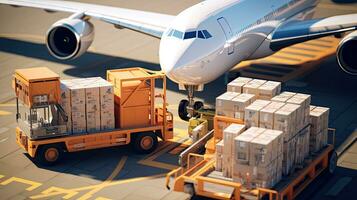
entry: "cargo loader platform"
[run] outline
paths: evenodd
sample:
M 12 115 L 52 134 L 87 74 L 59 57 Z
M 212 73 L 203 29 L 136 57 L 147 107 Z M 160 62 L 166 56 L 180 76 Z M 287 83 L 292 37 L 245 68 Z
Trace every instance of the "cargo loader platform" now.
M 184 192 L 194 196 L 194 195 L 218 199 L 234 199 L 238 200 L 243 199 L 260 199 L 264 197 L 270 200 L 290 200 L 294 199 L 315 179 L 323 172 L 333 173 L 337 164 L 337 155 L 334 148 L 335 129 L 329 129 L 331 137 L 329 139 L 330 143 L 318 152 L 311 155 L 304 163 L 302 168 L 297 168 L 288 176 L 286 176 L 272 188 L 259 188 L 251 189 L 244 187 L 241 183 L 233 182 L 232 178 L 223 177 L 222 172 L 215 171 L 215 159 L 213 155 L 216 142 L 214 141 L 218 138 L 222 137 L 222 132 L 215 126 L 215 137 L 210 140 L 206 145 L 206 154 L 202 155 L 190 153 L 187 160 L 187 166 L 178 168 L 167 174 L 166 179 L 166 187 L 171 190 L 170 183 L 172 176 L 173 178 L 173 190 Z M 218 121 L 224 121 L 227 123 L 233 123 L 242 124 L 241 120 L 215 116 L 215 124 Z

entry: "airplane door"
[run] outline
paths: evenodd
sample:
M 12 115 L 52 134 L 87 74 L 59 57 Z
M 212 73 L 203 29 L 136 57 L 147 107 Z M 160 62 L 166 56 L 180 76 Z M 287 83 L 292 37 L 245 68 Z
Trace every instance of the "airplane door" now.
M 226 39 L 227 43 L 229 39 L 233 37 L 233 35 L 230 25 L 229 25 L 227 20 L 223 17 L 219 18 L 217 20 L 223 31 L 225 35 Z M 227 46 L 228 50 L 228 55 L 232 54 L 233 52 L 234 54 L 234 44 L 228 44 L 224 46 Z

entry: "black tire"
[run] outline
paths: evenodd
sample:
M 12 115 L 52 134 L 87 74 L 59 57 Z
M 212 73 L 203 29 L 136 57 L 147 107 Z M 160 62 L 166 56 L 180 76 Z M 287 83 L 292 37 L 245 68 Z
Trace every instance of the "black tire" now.
M 328 171 L 331 174 L 333 174 L 337 166 L 337 162 L 338 158 L 336 151 L 333 150 L 329 156 Z
M 184 99 L 185 100 L 181 100 L 179 104 L 178 110 L 178 114 L 181 119 L 185 121 L 187 121 L 191 118 L 188 117 L 187 105 L 188 107 L 189 103 L 188 100 Z
M 193 106 L 195 111 L 199 110 L 200 109 L 204 106 L 203 102 L 199 101 L 196 101 Z
M 158 144 L 158 139 L 156 135 L 152 132 L 146 132 L 142 133 L 138 133 L 134 139 L 133 143 L 133 147 L 135 151 L 141 154 L 147 154 L 152 152 L 157 148 Z
M 36 153 L 35 158 L 35 159 L 40 165 L 47 166 L 52 166 L 56 164 L 62 159 L 64 151 L 61 145 L 57 144 L 50 144 L 46 145 L 40 146 Z

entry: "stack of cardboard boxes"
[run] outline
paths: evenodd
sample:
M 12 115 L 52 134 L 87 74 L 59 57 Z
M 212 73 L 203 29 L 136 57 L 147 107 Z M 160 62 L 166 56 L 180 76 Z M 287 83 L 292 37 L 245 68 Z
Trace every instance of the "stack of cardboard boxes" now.
M 223 166 L 222 164 L 223 175 L 226 177 L 232 177 L 233 169 L 233 162 L 232 160 L 234 156 L 234 139 L 243 132 L 245 131 L 245 127 L 244 125 L 236 124 L 232 124 L 228 126 L 228 127 L 224 129 L 223 134 L 223 142 L 224 146 L 223 151 Z
M 246 107 L 252 103 L 255 99 L 255 95 L 249 94 L 244 94 L 232 92 L 227 92 L 223 94 L 216 98 L 216 114 L 221 116 L 225 116 L 244 120 L 244 113 L 245 107 Z
M 222 166 L 223 174 L 224 176 L 233 178 L 234 182 L 238 182 L 248 187 L 271 187 L 282 179 L 282 156 L 283 140 L 281 131 L 271 130 L 262 128 L 252 127 L 243 132 L 244 126 L 238 128 L 236 124 L 234 124 L 226 128 L 225 133 L 231 132 L 231 126 L 236 126 L 238 131 L 232 131 L 236 134 L 228 134 L 234 138 L 225 137 L 224 140 L 217 144 L 216 149 L 222 152 L 223 148 L 223 162 L 219 163 L 217 160 L 217 165 Z M 227 143 L 226 138 L 231 141 Z M 229 157 L 232 161 L 227 161 Z
M 102 78 L 98 77 L 94 77 L 92 78 L 85 78 L 66 80 L 61 80 L 61 100 L 60 104 L 68 115 L 67 128 L 67 132 L 75 134 L 81 134 L 95 132 L 102 130 L 107 130 L 114 129 L 114 105 L 113 86 Z
M 216 160 L 217 170 L 222 171 L 224 176 L 233 178 L 234 181 L 242 183 L 249 187 L 271 187 L 276 183 L 280 181 L 283 175 L 289 175 L 295 167 L 303 166 L 305 160 L 310 154 L 318 151 L 327 144 L 327 137 L 329 109 L 315 106 L 310 106 L 311 100 L 311 96 L 306 94 L 287 92 L 280 93 L 281 84 L 277 82 L 246 78 L 238 78 L 228 84 L 227 92 L 217 98 L 216 105 L 217 113 L 215 114 L 244 120 L 245 127 L 236 125 L 219 124 L 219 128 L 223 130 L 223 140 L 217 143 Z M 239 96 L 245 97 L 245 100 L 237 101 Z M 253 96 L 248 98 L 246 92 Z
M 311 130 L 310 139 L 310 153 L 315 153 L 317 152 L 323 147 L 327 144 L 328 135 L 328 124 L 329 112 L 329 108 L 313 106 L 311 106 L 310 109 Z

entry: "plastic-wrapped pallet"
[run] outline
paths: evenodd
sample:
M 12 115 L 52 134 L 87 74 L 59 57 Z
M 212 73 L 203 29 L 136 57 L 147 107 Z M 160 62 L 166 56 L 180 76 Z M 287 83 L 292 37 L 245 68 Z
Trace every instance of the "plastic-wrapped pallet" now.
M 310 112 L 311 129 L 310 138 L 310 153 L 314 153 L 318 151 L 327 144 L 328 130 L 328 128 L 329 108 L 322 107 L 312 106 Z
M 252 80 L 254 79 L 243 77 L 238 77 L 227 85 L 227 90 L 228 92 L 232 92 L 243 93 L 243 86 Z
M 245 118 L 245 124 L 247 127 L 251 127 L 256 126 L 254 127 L 259 127 L 260 117 L 260 110 L 261 110 L 270 103 L 270 101 L 262 100 L 257 100 L 252 103 L 252 104 L 245 108 L 245 115 L 244 120 Z
M 227 92 L 221 95 L 216 98 L 216 114 L 221 116 L 225 116 L 234 118 L 234 103 L 232 100 L 239 95 L 239 93 L 231 92 Z
M 224 129 L 223 134 L 224 145 L 223 154 L 223 175 L 226 177 L 232 177 L 233 164 L 232 160 L 234 149 L 234 138 L 242 133 L 245 129 L 245 125 L 237 124 L 231 124 L 226 128 Z
M 216 144 L 216 153 L 215 151 L 216 157 L 216 171 L 222 171 L 223 154 L 224 142 L 224 141 L 222 140 Z
M 266 82 L 258 88 L 258 94 L 257 98 L 259 99 L 266 100 L 270 100 L 275 96 L 279 94 L 280 94 L 281 88 L 281 84 L 280 82 L 272 81 L 268 81 Z
M 243 93 L 253 94 L 257 96 L 258 98 L 259 94 L 259 87 L 261 87 L 264 83 L 268 82 L 266 80 L 254 79 L 244 85 L 243 88 Z
M 259 127 L 264 128 L 270 129 L 274 129 L 274 113 L 278 111 L 279 109 L 285 105 L 285 103 L 279 102 L 270 102 L 267 106 L 262 109 L 261 109 L 259 114 L 260 116 Z

